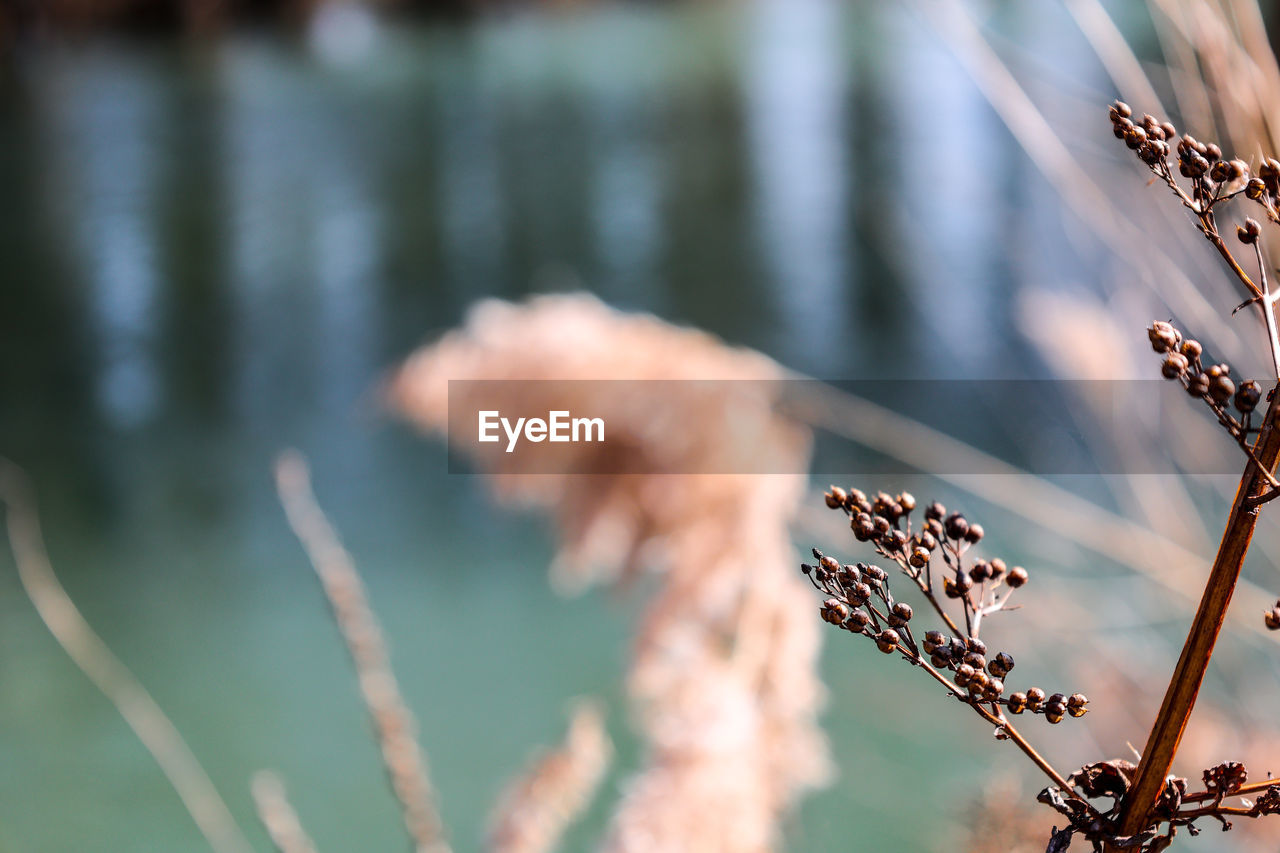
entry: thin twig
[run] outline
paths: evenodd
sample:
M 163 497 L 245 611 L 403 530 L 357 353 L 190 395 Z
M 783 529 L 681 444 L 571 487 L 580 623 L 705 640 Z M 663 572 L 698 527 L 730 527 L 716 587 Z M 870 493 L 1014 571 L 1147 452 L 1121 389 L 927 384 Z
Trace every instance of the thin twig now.
M 292 529 L 307 553 L 333 609 L 335 619 L 347 645 L 359 679 L 361 691 L 381 746 L 382 758 L 394 792 L 401 805 L 405 826 L 418 853 L 450 853 L 434 801 L 434 794 L 425 758 L 414 733 L 414 720 L 399 691 L 379 625 L 367 601 L 364 587 L 349 553 L 345 550 L 312 493 L 307 463 L 299 453 L 290 450 L 278 458 L 275 469 L 278 494 Z
M 118 711 L 159 766 L 212 849 L 218 853 L 249 853 L 252 849 L 208 775 L 175 726 L 144 687 L 92 629 L 60 583 L 49 560 L 26 476 L 17 465 L 0 457 L 0 499 L 6 506 L 9 539 L 23 589 L 51 634 L 76 665 Z
M 275 774 L 268 771 L 259 771 L 252 780 L 251 790 L 259 818 L 279 853 L 316 853 L 317 848 L 302 826 L 299 818 L 288 799 L 283 783 Z

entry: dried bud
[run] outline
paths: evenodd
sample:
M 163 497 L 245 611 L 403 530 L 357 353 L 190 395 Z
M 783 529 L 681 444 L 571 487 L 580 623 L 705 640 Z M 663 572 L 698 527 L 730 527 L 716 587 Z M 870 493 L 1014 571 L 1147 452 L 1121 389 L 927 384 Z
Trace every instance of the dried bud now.
M 976 652 L 971 651 L 966 654 L 963 659 L 963 663 L 967 664 L 977 670 L 985 669 L 986 665 L 986 660 L 984 656 Z
M 924 637 L 924 649 L 932 654 L 935 650 L 948 644 L 949 642 L 947 637 L 939 631 L 935 630 L 929 630 Z
M 1261 399 L 1261 388 L 1257 382 L 1251 380 L 1242 383 L 1236 392 L 1234 400 L 1234 404 L 1238 411 L 1244 414 L 1252 413 Z
M 851 520 L 851 527 L 857 540 L 863 542 L 871 540 L 876 534 L 875 526 L 870 515 L 866 513 L 860 513 Z
M 1015 566 L 1009 571 L 1006 583 L 1012 588 L 1016 589 L 1025 585 L 1030 578 L 1026 569 L 1019 566 Z
M 1248 182 L 1245 188 L 1245 193 L 1248 198 L 1256 201 L 1262 198 L 1266 191 L 1266 185 L 1260 178 L 1251 178 Z
M 1003 576 L 1007 570 L 1007 565 L 1003 559 L 996 558 L 989 561 L 991 578 L 997 580 Z
M 821 614 L 824 621 L 834 625 L 841 625 L 849 615 L 850 611 L 848 606 L 834 598 L 830 598 L 823 603 Z
M 1162 365 L 1162 373 L 1165 378 L 1169 379 L 1173 379 L 1177 378 L 1187 371 L 1189 364 L 1187 358 L 1180 353 L 1176 352 L 1170 352 L 1166 357 Z
M 1044 715 L 1047 721 L 1052 724 L 1057 724 L 1062 720 L 1066 711 L 1065 705 L 1058 703 L 1050 703 L 1045 706 Z
M 856 606 L 860 606 L 868 601 L 872 594 L 872 587 L 867 583 L 861 582 L 854 585 L 852 589 L 848 591 L 848 600 Z
M 1206 373 L 1202 372 L 1188 378 L 1187 391 L 1192 397 L 1202 397 L 1208 394 L 1210 382 L 1210 379 Z
M 1264 623 L 1267 629 L 1274 631 L 1280 630 L 1280 603 L 1277 606 L 1264 614 Z
M 846 628 L 857 633 L 863 633 L 869 625 L 871 621 L 869 614 L 862 610 L 855 610 L 850 615 L 844 624 Z
M 940 649 L 933 652 L 930 659 L 931 663 L 935 668 L 944 669 L 950 666 L 951 660 L 950 656 Z
M 1231 169 L 1227 161 L 1218 160 L 1212 164 L 1209 172 L 1209 176 L 1214 182 L 1221 183 L 1225 183 L 1230 179 Z
M 1220 147 L 1213 143 L 1207 143 L 1201 148 L 1201 153 L 1210 163 L 1214 163 L 1221 159 L 1222 155 Z
M 945 531 L 947 536 L 952 539 L 957 540 L 962 539 L 966 534 L 969 528 L 967 520 L 959 513 L 953 513 L 945 520 Z
M 1230 162 L 1230 169 L 1228 179 L 1233 182 L 1244 178 L 1249 172 L 1249 166 L 1245 161 L 1238 159 L 1232 159 Z
M 1037 687 L 1033 687 L 1026 692 L 1027 704 L 1028 709 L 1034 712 L 1039 711 L 1045 700 L 1045 694 L 1043 690 Z
M 1170 323 L 1163 321 L 1155 321 L 1148 330 L 1148 336 L 1154 351 L 1164 353 L 1175 350 L 1180 343 L 1181 335 Z
M 906 514 L 914 511 L 917 505 L 915 497 L 906 491 L 897 496 L 896 501 L 902 508 Z
M 901 627 L 907 624 L 911 619 L 913 615 L 913 610 L 906 602 L 896 602 L 892 608 L 888 618 L 891 625 L 895 627 Z
M 1087 706 L 1088 700 L 1084 694 L 1076 693 L 1071 696 L 1066 703 L 1067 709 L 1070 715 L 1077 718 L 1083 716 L 1088 710 Z
M 917 569 L 922 568 L 928 564 L 930 557 L 930 551 L 923 547 L 916 547 L 911 553 L 908 559 L 909 565 Z
M 876 638 L 877 647 L 884 653 L 890 654 L 898 647 L 899 641 L 899 635 L 894 629 L 886 629 L 879 634 Z
M 1202 354 L 1203 350 L 1202 346 L 1198 341 L 1191 339 L 1186 339 L 1181 346 L 1181 353 L 1191 362 L 1198 360 Z
M 848 499 L 848 493 L 843 489 L 834 485 L 825 493 L 824 497 L 828 508 L 835 509 L 842 508 L 846 503 Z
M 1129 118 L 1132 116 L 1132 110 L 1128 104 L 1116 99 L 1111 106 L 1109 112 L 1112 117 Z
M 939 521 L 946 516 L 945 506 L 935 500 L 926 508 L 925 513 L 926 519 Z
M 975 562 L 969 571 L 970 578 L 976 583 L 980 583 L 988 580 L 991 576 L 990 564 L 985 561 L 980 560 Z
M 961 664 L 956 668 L 954 680 L 957 686 L 963 687 L 967 686 L 976 673 L 972 666 L 965 664 Z
M 1260 226 L 1258 222 L 1251 218 L 1246 218 L 1244 225 L 1237 228 L 1237 236 L 1240 242 L 1247 245 L 1251 245 L 1256 242 L 1260 234 Z
M 971 544 L 977 544 L 983 537 L 985 532 L 981 524 L 970 524 L 963 538 Z
M 1004 691 L 1004 683 L 998 678 L 990 678 L 983 693 L 984 698 L 993 701 L 998 700 Z
M 1027 707 L 1027 694 L 1020 692 L 1015 692 L 1008 697 L 1007 706 L 1011 713 L 1015 714 L 1021 714 Z
M 1224 374 L 1213 378 L 1210 382 L 1209 393 L 1212 399 L 1219 404 L 1225 404 L 1231 399 L 1236 390 L 1235 385 L 1229 377 Z
M 1007 677 L 1014 667 L 1014 660 L 1007 652 L 1001 652 L 990 661 L 987 666 L 989 672 L 994 676 L 1000 678 Z
M 966 640 L 966 647 L 968 651 L 983 655 L 987 654 L 987 647 L 984 641 L 976 637 L 971 637 Z

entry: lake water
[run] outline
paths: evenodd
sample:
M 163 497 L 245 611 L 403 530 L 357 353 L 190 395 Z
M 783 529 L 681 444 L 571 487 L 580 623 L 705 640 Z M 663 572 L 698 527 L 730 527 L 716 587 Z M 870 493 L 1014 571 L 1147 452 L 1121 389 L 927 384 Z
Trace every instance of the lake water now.
M 261 766 L 278 769 L 322 851 L 405 849 L 338 636 L 270 487 L 270 461 L 280 448 L 295 445 L 311 457 L 319 495 L 361 565 L 423 735 L 458 850 L 476 850 L 493 795 L 535 746 L 558 739 L 571 696 L 605 696 L 624 769 L 635 760 L 618 684 L 637 598 L 599 593 L 564 602 L 544 582 L 553 544 L 544 524 L 494 509 L 475 479 L 445 475 L 442 448 L 377 412 L 369 393 L 383 372 L 482 298 L 578 288 L 760 350 L 797 369 L 830 378 L 1046 375 L 1014 329 L 1008 308 L 1015 281 L 1005 235 L 1030 215 L 1055 224 L 1056 202 L 934 31 L 907 12 L 810 0 L 731 6 L 604 8 L 567 15 L 517 15 L 444 28 L 383 26 L 351 39 L 234 35 L 213 46 L 111 40 L 34 49 L 18 58 L 0 93 L 0 451 L 27 467 L 37 485 L 53 562 L 87 617 L 172 716 L 257 842 L 247 778 Z M 198 851 L 204 846 L 166 783 L 111 706 L 75 670 L 31 611 L 5 555 L 0 569 L 0 851 Z M 833 709 L 827 716 L 842 779 L 808 801 L 789 829 L 789 850 L 934 849 L 954 826 L 959 782 L 998 763 L 981 742 L 989 732 L 936 725 L 940 701 L 928 685 L 886 678 L 880 659 L 827 650 Z M 1078 58 L 1054 16 L 1009 16 L 1021 39 Z M 566 849 L 589 849 L 613 798 L 602 797 Z M 1099 73 L 1081 62 L 1077 84 L 1106 92 Z

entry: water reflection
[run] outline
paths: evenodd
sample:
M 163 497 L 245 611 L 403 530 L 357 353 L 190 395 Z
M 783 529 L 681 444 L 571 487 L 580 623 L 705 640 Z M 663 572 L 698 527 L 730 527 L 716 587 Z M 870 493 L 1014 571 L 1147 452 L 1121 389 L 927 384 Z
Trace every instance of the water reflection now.
M 397 647 L 414 663 L 407 686 L 425 715 L 423 729 L 448 790 L 448 812 L 461 838 L 472 839 L 513 756 L 552 736 L 565 695 L 612 691 L 626 615 L 553 603 L 538 575 L 548 552 L 535 527 L 495 514 L 470 480 L 443 476 L 443 454 L 399 429 L 361 416 L 381 370 L 485 295 L 513 296 L 575 282 L 614 302 L 701 326 L 794 366 L 832 377 L 1036 374 L 1009 321 L 1003 222 L 1057 202 L 1000 177 L 1027 169 L 1021 155 L 933 33 L 893 7 L 819 0 L 756 0 L 753 4 L 614 9 L 561 17 L 518 16 L 453 30 L 381 30 L 371 56 L 351 64 L 320 62 L 304 45 L 237 36 L 196 57 L 174 46 L 122 44 L 29 57 L 28 88 L 0 100 L 0 169 L 11 192 L 0 233 L 8 266 L 0 298 L 0 450 L 28 465 L 53 509 L 47 526 L 70 582 L 105 635 L 173 704 L 220 783 L 235 792 L 266 754 L 313 782 L 315 831 L 330 849 L 393 848 L 396 839 L 361 833 L 379 822 L 380 784 L 357 715 L 330 709 L 349 687 L 319 601 L 312 595 L 267 483 L 268 462 L 279 446 L 297 443 L 313 457 L 320 492 L 363 559 Z M 92 806 L 95 795 L 72 751 L 118 720 L 87 699 L 55 649 L 0 655 L 5 671 L 75 697 L 50 709 L 11 697 L 0 705 L 1 752 L 43 732 L 65 762 L 32 790 L 28 772 L 0 773 L 0 799 Z M 835 850 L 875 804 L 850 806 L 848 789 L 817 803 L 794 850 Z M 31 849 L 77 849 L 85 830 L 34 814 L 11 823 Z M 870 848 L 927 849 L 946 814 L 897 826 L 877 818 Z M 455 640 L 493 612 L 492 573 L 513 575 L 510 617 L 461 651 Z M 151 839 L 165 850 L 195 849 L 182 815 L 156 815 Z M 17 594 L 0 598 L 9 631 L 43 637 Z M 884 761 L 887 784 L 918 776 L 920 752 Z M 498 726 L 485 708 L 519 704 L 530 730 Z M 97 837 L 128 839 L 139 817 L 124 807 Z M 112 765 L 145 777 L 147 758 L 129 753 Z M 83 504 L 65 498 L 86 489 L 101 497 Z

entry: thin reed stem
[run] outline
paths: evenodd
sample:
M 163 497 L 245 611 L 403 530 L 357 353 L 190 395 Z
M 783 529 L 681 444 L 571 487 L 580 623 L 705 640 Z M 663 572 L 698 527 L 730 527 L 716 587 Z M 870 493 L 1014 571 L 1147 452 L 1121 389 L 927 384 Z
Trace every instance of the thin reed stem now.
M 275 774 L 268 771 L 259 771 L 252 780 L 251 790 L 259 818 L 279 853 L 316 853 L 317 849 L 303 827 L 297 814 L 288 799 L 283 783 Z
M 429 777 L 426 760 L 416 738 L 414 720 L 399 691 L 379 625 L 369 605 L 362 582 L 349 553 L 343 547 L 312 493 L 308 467 L 302 455 L 290 450 L 278 458 L 275 470 L 278 495 L 292 529 L 304 548 L 322 584 L 356 669 L 362 694 L 380 744 L 383 761 L 394 793 L 401 805 L 404 823 L 417 853 L 451 853 L 434 802 L 434 790 Z
M 18 466 L 0 457 L 0 500 L 6 507 L 8 535 L 23 589 L 51 634 L 76 665 L 118 711 L 159 766 L 211 848 L 218 853 L 249 853 L 252 849 L 209 776 L 170 719 L 143 686 L 86 621 L 58 579 L 48 557 L 27 478 Z

